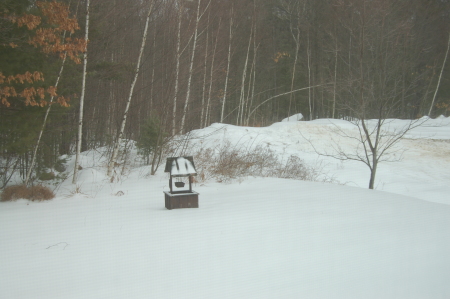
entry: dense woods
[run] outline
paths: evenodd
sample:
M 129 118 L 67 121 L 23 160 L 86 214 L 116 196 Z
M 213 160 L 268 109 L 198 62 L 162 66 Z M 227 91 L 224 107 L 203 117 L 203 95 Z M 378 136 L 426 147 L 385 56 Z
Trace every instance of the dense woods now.
M 61 156 L 75 154 L 79 138 L 81 151 L 107 146 L 112 151 L 117 138 L 137 141 L 144 151 L 152 152 L 168 138 L 218 122 L 246 126 L 265 126 L 299 112 L 309 120 L 320 118 L 394 118 L 415 119 L 425 115 L 432 117 L 450 112 L 450 63 L 446 61 L 450 43 L 450 1 L 446 0 L 187 0 L 78 0 L 66 1 L 0 0 L 0 187 L 5 187 L 12 173 L 17 172 L 26 180 L 28 170 L 32 170 L 36 177 L 46 174 L 46 169 L 62 167 Z M 149 159 L 158 159 L 156 154 Z

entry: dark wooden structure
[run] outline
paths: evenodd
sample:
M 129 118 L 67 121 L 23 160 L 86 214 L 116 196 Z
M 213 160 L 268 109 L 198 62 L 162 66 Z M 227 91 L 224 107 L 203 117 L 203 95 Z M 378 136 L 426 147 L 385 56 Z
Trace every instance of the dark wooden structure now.
M 198 208 L 199 206 L 198 201 L 198 197 L 199 193 L 192 191 L 192 193 L 181 193 L 175 194 L 168 192 L 164 191 L 165 197 L 165 207 L 170 210 L 172 209 L 189 208 Z
M 167 158 L 165 169 L 165 171 L 170 173 L 169 185 L 170 187 L 170 192 L 164 191 L 165 197 L 165 207 L 170 210 L 172 209 L 187 208 L 199 208 L 198 199 L 199 193 L 192 190 L 193 176 L 197 175 L 193 159 L 190 155 L 185 157 L 173 157 Z M 185 183 L 181 180 L 187 178 L 188 180 L 188 189 L 179 189 L 185 187 Z M 174 184 L 177 189 L 176 192 L 174 189 Z

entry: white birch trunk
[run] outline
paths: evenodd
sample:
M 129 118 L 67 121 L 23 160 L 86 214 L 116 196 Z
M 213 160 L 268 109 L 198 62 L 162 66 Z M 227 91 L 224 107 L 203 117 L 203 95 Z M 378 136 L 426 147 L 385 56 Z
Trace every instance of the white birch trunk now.
M 117 158 L 120 145 L 125 127 L 128 113 L 134 89 L 139 73 L 140 68 L 141 60 L 144 50 L 147 36 L 149 22 L 151 14 L 153 10 L 153 1 L 149 8 L 146 20 L 142 41 L 134 75 L 134 78 L 131 85 L 129 94 L 120 129 L 112 154 L 108 168 L 107 175 L 111 177 L 114 166 L 117 162 Z
M 251 31 L 250 30 L 249 42 L 247 50 L 246 57 L 244 65 L 241 83 L 241 88 L 240 95 L 239 104 L 238 108 L 237 125 L 241 125 L 242 123 L 242 116 L 244 108 L 245 94 L 245 83 L 247 72 L 248 61 L 250 49 L 252 39 L 253 31 L 253 27 Z
M 310 44 L 309 29 L 308 31 L 308 35 L 307 39 L 308 43 L 307 48 L 307 56 L 308 74 L 308 85 L 311 86 L 311 70 L 310 59 L 311 53 L 310 48 Z M 308 98 L 309 104 L 310 120 L 312 120 L 314 119 L 312 113 L 311 93 L 311 89 L 308 89 Z
M 254 40 L 254 49 L 253 64 L 252 69 L 253 67 L 253 77 L 252 79 L 253 81 L 250 80 L 251 87 L 251 91 L 250 102 L 248 106 L 247 113 L 246 111 L 247 116 L 248 116 L 253 105 L 254 93 L 255 89 L 256 77 L 256 59 L 257 51 L 259 46 L 260 45 L 256 46 L 255 37 Z M 246 121 L 246 125 L 248 126 L 250 117 L 247 117 Z M 255 34 L 256 36 L 256 32 L 255 30 Z
M 176 63 L 176 68 L 174 94 L 173 106 L 172 117 L 172 136 L 175 136 L 176 132 L 176 121 L 177 99 L 178 92 L 179 78 L 180 59 L 181 55 L 180 51 L 181 35 L 181 20 L 182 22 L 181 14 L 182 8 L 180 8 L 178 14 L 178 19 L 179 17 L 178 23 L 177 42 Z
M 254 63 L 252 63 L 250 68 L 249 73 L 248 85 L 247 94 L 244 101 L 243 106 L 241 117 L 241 125 L 246 125 L 246 120 L 245 115 L 247 114 L 248 104 L 250 100 L 250 95 L 252 86 L 253 78 L 253 73 Z
M 205 109 L 204 105 L 205 103 L 206 84 L 207 70 L 208 47 L 209 37 L 209 23 L 210 13 L 208 13 L 208 22 L 206 34 L 205 48 L 205 52 L 204 71 L 203 79 L 202 96 L 201 111 L 200 128 L 204 127 L 203 126 Z
M 153 104 L 154 86 L 155 66 L 155 62 L 156 44 L 156 27 L 155 25 L 154 30 L 153 46 L 152 61 L 152 70 L 151 83 L 150 102 L 150 109 L 152 112 L 153 108 Z
M 72 183 L 75 184 L 77 180 L 78 171 L 79 165 L 79 158 L 81 150 L 82 136 L 83 113 L 85 93 L 87 66 L 87 43 L 86 48 L 83 57 L 83 70 L 82 87 L 80 99 L 79 115 L 78 132 L 77 141 L 76 154 L 74 170 L 73 178 Z M 89 12 L 90 0 L 87 0 L 86 5 L 86 12 L 85 35 L 85 39 L 88 43 L 89 21 Z
M 206 112 L 204 127 L 206 127 L 207 126 L 209 121 L 210 121 L 210 117 L 211 107 L 210 108 L 211 103 L 211 99 L 213 80 L 213 74 L 215 58 L 219 34 L 217 34 L 215 42 L 213 54 L 210 69 L 209 89 L 208 94 Z M 218 32 L 220 29 L 221 19 L 219 19 Z
M 264 104 L 274 99 L 282 96 L 287 95 L 291 93 L 313 88 L 323 86 L 328 84 L 321 84 L 319 85 L 311 86 L 298 89 L 291 91 L 290 91 L 273 96 L 265 100 L 261 103 L 256 106 L 247 116 L 247 122 L 248 122 L 250 117 L 256 112 L 256 110 Z
M 187 110 L 190 98 L 191 85 L 193 72 L 193 66 L 195 55 L 196 47 L 198 36 L 198 27 L 199 21 L 201 18 L 204 12 L 200 16 L 200 8 L 201 0 L 198 0 L 197 9 L 196 21 L 195 26 L 194 38 L 193 42 L 192 53 L 190 61 L 188 80 L 186 98 L 184 105 L 183 114 L 181 122 L 180 133 L 183 133 L 184 129 L 185 121 L 187 113 Z M 211 0 L 205 10 L 205 12 L 211 2 Z
M 435 100 L 440 84 L 443 72 L 445 66 L 449 51 L 450 47 L 450 34 L 449 32 L 449 36 L 447 48 L 445 56 L 441 70 L 439 77 L 437 86 L 433 97 L 431 105 L 429 110 L 428 115 L 429 116 L 431 117 L 432 108 L 433 108 Z
M 337 46 L 337 36 L 336 34 L 336 38 L 335 55 L 335 60 L 334 75 L 334 79 L 333 96 L 333 102 L 332 113 L 332 117 L 334 120 L 335 116 L 336 96 L 337 74 L 338 51 Z
M 251 88 L 250 103 L 248 104 L 248 108 L 246 112 L 246 115 L 248 116 L 253 105 L 254 93 L 255 89 L 256 75 L 256 55 L 257 47 L 255 47 L 255 52 L 253 64 L 253 77 L 251 81 L 250 80 Z M 246 125 L 249 126 L 249 123 L 250 117 L 247 117 L 246 119 Z
M 25 184 L 27 187 L 30 177 L 31 177 L 31 173 L 35 163 L 38 148 L 39 148 L 40 141 L 42 137 L 44 129 L 45 129 L 46 123 L 49 113 L 51 109 L 54 98 L 54 96 L 51 96 L 44 118 L 44 120 L 40 131 L 38 137 L 35 148 L 34 149 L 31 163 L 26 175 Z M 66 54 L 65 52 L 64 56 L 60 70 L 54 87 L 57 88 L 60 79 L 63 71 L 66 59 Z
M 227 90 L 230 67 L 231 55 L 231 44 L 233 33 L 232 34 L 233 18 L 233 6 L 231 7 L 230 26 L 229 40 L 228 55 L 227 66 L 227 70 L 224 89 L 222 102 L 221 117 L 220 122 L 223 123 L 224 118 L 224 114 L 226 99 Z
M 298 59 L 298 55 L 300 43 L 299 36 L 300 38 L 300 30 L 297 26 L 297 36 L 295 37 L 291 28 L 291 33 L 294 39 L 296 45 L 296 49 L 293 67 L 292 74 L 291 82 L 291 86 L 290 90 L 292 91 L 293 90 L 295 78 L 296 66 Z M 291 93 L 290 96 L 289 107 L 288 112 L 288 116 L 286 117 L 290 117 L 291 116 L 291 112 L 292 100 L 294 93 Z

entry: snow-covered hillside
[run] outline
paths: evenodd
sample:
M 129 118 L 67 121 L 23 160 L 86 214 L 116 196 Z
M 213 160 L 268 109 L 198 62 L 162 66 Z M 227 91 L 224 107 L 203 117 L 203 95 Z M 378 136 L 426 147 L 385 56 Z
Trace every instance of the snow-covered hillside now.
M 309 140 L 320 150 L 329 150 L 328 138 L 334 138 L 335 125 L 346 130 L 354 130 L 343 121 L 318 120 L 310 122 L 281 122 L 265 128 L 236 127 L 218 124 L 192 132 L 192 148 L 217 146 L 226 141 L 246 147 L 260 144 L 269 147 L 283 157 L 297 155 L 343 185 L 272 178 L 250 178 L 226 184 L 210 180 L 193 187 L 199 194 L 200 209 L 165 210 L 163 192 L 168 190 L 167 176 L 160 170 L 157 175 L 148 177 L 149 167 L 134 168 L 117 183 L 111 183 L 106 178 L 99 151 L 84 152 L 81 162 L 82 168 L 78 186 L 73 186 L 68 179 L 57 191 L 57 197 L 51 201 L 39 203 L 22 200 L 0 204 L 0 298 L 232 298 L 450 298 L 450 185 L 450 122 L 447 117 L 427 121 L 424 126 L 413 130 L 399 145 L 407 150 L 399 162 L 381 164 L 377 175 L 376 190 L 367 190 L 369 171 L 362 163 L 335 160 L 318 156 L 305 139 Z M 339 142 L 343 148 L 352 149 L 353 143 L 343 140 Z M 402 120 L 392 120 L 392 127 L 404 125 Z

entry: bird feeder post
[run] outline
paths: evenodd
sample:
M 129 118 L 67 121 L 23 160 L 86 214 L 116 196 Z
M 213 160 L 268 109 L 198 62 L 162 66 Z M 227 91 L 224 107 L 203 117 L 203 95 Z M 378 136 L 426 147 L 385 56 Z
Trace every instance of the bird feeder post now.
M 173 157 L 167 158 L 165 172 L 169 172 L 169 184 L 170 192 L 164 191 L 165 197 L 165 207 L 170 210 L 172 209 L 187 208 L 198 208 L 198 193 L 192 190 L 193 176 L 197 175 L 193 159 L 190 155 L 186 157 Z M 176 177 L 175 188 L 183 188 L 186 184 L 182 182 L 183 178 L 187 178 L 189 183 L 189 190 L 183 189 L 174 191 L 173 186 L 173 178 Z

